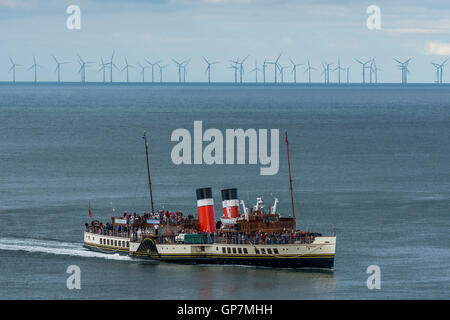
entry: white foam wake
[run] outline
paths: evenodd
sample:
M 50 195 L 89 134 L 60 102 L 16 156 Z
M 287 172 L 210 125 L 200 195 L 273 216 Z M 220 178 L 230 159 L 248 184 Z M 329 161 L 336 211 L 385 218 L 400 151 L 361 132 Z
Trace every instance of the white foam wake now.
M 34 252 L 50 254 L 75 256 L 84 257 L 90 257 L 107 259 L 118 260 L 133 260 L 128 256 L 122 256 L 118 254 L 105 254 L 98 252 L 91 251 L 83 247 L 81 243 L 77 243 L 63 242 L 51 240 L 24 239 L 8 238 L 0 238 L 0 250 L 19 251 Z

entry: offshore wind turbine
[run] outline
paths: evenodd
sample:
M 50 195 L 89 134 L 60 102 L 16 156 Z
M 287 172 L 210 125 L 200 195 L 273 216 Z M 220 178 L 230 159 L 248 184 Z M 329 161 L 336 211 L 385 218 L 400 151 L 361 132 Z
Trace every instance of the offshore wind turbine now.
M 263 82 L 266 83 L 266 67 L 267 63 L 265 58 L 263 65 Z
M 105 63 L 110 66 L 110 81 L 112 84 L 113 80 L 113 67 L 118 71 L 120 71 L 118 67 L 113 63 L 113 59 L 114 57 L 115 51 L 113 51 L 109 62 Z
M 57 65 L 57 68 L 56 66 L 55 72 L 57 72 L 58 76 L 58 83 L 61 82 L 60 72 L 61 70 L 61 65 L 65 64 L 69 64 L 71 62 L 62 62 L 58 61 L 56 57 L 53 54 L 53 57 Z
M 151 62 L 147 59 L 144 60 L 151 66 L 152 70 L 152 84 L 154 81 L 154 69 L 155 65 L 159 65 L 157 64 L 161 62 L 162 61 L 157 61 L 153 63 Z
M 149 66 L 144 66 L 140 63 L 138 63 L 139 66 L 141 70 L 142 80 L 143 84 L 145 81 L 145 69 Z
M 16 67 L 19 66 L 24 66 L 20 64 L 16 64 L 10 56 L 9 58 L 12 65 L 10 69 L 9 68 L 9 72 L 13 71 L 13 83 L 15 83 L 16 79 Z
M 311 66 L 309 59 L 307 61 L 307 69 L 306 67 L 305 72 L 308 72 L 308 78 L 310 84 L 311 82 L 311 71 L 313 70 L 317 70 L 317 69 Z
M 102 71 L 103 75 L 103 81 L 105 84 L 106 80 L 106 69 L 108 65 L 108 63 L 104 63 L 104 61 L 102 57 L 99 59 L 101 60 L 100 67 L 98 71 L 98 72 Z
M 255 83 L 258 83 L 258 71 L 262 71 L 258 68 L 257 63 L 257 61 L 255 61 L 255 66 L 251 71 L 250 69 L 250 73 L 255 72 Z
M 239 57 L 236 61 L 230 61 L 234 63 L 236 68 L 235 67 L 235 72 L 236 74 L 238 69 L 239 71 L 240 79 L 240 83 L 244 82 L 243 81 L 243 75 L 244 71 L 243 64 L 249 56 L 247 56 L 241 61 L 239 61 Z M 237 81 L 238 80 L 234 81 L 237 82 Z
M 372 60 L 369 60 L 365 62 L 363 62 L 355 58 L 355 62 L 356 61 L 362 65 L 362 71 L 363 83 L 365 83 L 365 69 L 369 67 L 366 67 L 367 64 L 372 62 Z
M 42 66 L 36 63 L 36 60 L 34 55 L 33 57 L 33 65 L 32 65 L 26 70 L 28 71 L 34 68 L 34 82 L 37 82 L 37 67 L 42 67 Z
M 158 62 L 157 65 L 159 67 L 160 79 L 160 83 L 164 82 L 163 81 L 163 69 L 167 67 L 168 65 L 161 66 Z
M 382 69 L 378 68 L 376 64 L 375 60 L 374 58 L 370 67 L 371 74 L 372 73 L 373 73 L 375 77 L 375 83 L 378 83 L 378 71 L 383 71 Z M 371 78 L 371 84 L 372 82 L 372 76 Z
M 79 73 L 81 74 L 81 82 L 83 82 L 84 84 L 86 77 L 86 65 L 87 67 L 90 63 L 91 64 L 95 62 L 87 61 L 85 62 L 78 54 L 78 63 L 80 64 L 80 68 L 78 72 Z
M 447 59 L 440 64 L 432 62 L 431 64 L 436 67 L 436 83 L 442 84 L 443 82 L 443 68 L 446 63 L 447 63 L 448 59 Z
M 186 82 L 186 78 L 187 72 L 186 68 L 190 61 L 190 59 L 187 60 L 186 60 L 182 63 L 183 75 L 183 80 L 184 84 Z
M 278 63 L 278 68 L 280 72 L 281 78 L 281 83 L 284 83 L 284 69 L 288 68 L 288 66 L 283 66 L 279 64 Z
M 345 73 L 346 71 L 346 79 L 348 85 L 349 82 L 349 77 L 350 71 L 350 67 L 347 67 L 343 69 L 344 71 Z
M 411 58 L 407 59 L 406 61 L 402 62 L 394 58 L 392 59 L 398 63 L 400 68 L 402 72 L 402 84 L 406 84 L 407 82 L 407 74 L 409 73 L 408 66 L 409 62 L 413 59 Z
M 208 73 L 208 83 L 212 82 L 211 81 L 211 65 L 218 64 L 219 62 L 217 61 L 213 62 L 209 62 L 203 55 L 203 58 L 207 65 L 207 67 L 205 71 L 205 73 Z
M 267 64 L 273 64 L 274 66 L 274 83 L 277 83 L 277 78 L 278 68 L 279 70 L 278 65 L 279 65 L 278 62 L 282 54 L 283 53 L 280 53 L 276 60 L 272 62 L 267 62 Z
M 179 83 L 183 82 L 182 81 L 182 75 L 181 77 L 184 62 L 181 62 L 181 63 L 176 60 L 172 58 L 171 58 L 174 63 L 178 66 L 178 73 Z
M 300 66 L 304 64 L 296 64 L 290 57 L 289 59 L 292 65 L 292 72 L 294 75 L 294 83 L 297 83 L 297 74 L 296 69 L 297 71 L 297 66 Z
M 329 76 L 330 70 L 330 66 L 333 64 L 328 63 L 324 62 L 326 63 L 322 63 L 323 68 L 323 72 L 321 73 L 325 76 L 324 78 L 324 82 L 328 84 L 330 81 Z
M 130 68 L 135 68 L 135 66 L 129 65 L 126 57 L 124 57 L 125 63 L 124 69 L 123 67 L 121 71 L 124 72 L 122 71 L 126 70 L 126 81 L 128 84 L 129 80 L 129 68 L 132 67 Z
M 234 83 L 237 83 L 237 73 L 238 67 L 236 63 L 233 64 L 228 67 L 228 69 L 234 69 Z M 231 62 L 233 62 L 232 60 Z
M 338 57 L 338 64 L 336 68 L 332 70 L 334 71 L 338 71 L 338 82 L 340 85 L 341 81 L 341 71 L 344 71 L 345 69 L 341 67 L 340 60 Z

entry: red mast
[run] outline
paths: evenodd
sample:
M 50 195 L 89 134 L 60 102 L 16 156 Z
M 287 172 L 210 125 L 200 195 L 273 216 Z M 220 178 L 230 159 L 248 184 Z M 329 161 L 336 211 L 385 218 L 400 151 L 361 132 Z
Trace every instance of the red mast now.
M 290 157 L 289 152 L 288 137 L 286 129 L 285 132 L 285 138 L 287 153 L 288 161 L 289 179 L 290 186 L 291 202 L 292 211 L 293 221 L 293 226 L 294 230 L 296 228 L 295 215 L 294 204 L 293 193 L 292 180 L 290 164 Z

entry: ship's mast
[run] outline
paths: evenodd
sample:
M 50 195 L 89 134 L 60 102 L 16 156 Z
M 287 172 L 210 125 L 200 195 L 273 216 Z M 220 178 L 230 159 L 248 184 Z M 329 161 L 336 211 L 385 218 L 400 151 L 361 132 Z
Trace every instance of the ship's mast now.
M 144 130 L 144 135 L 143 137 L 145 142 L 146 154 L 147 165 L 148 179 L 151 206 L 152 214 L 154 214 L 154 207 L 152 193 L 152 188 L 150 172 L 149 161 L 148 143 L 147 142 L 146 133 Z
M 294 230 L 296 228 L 295 215 L 294 204 L 293 193 L 292 180 L 290 164 L 290 156 L 289 152 L 288 137 L 286 129 L 285 132 L 285 139 L 287 151 L 288 164 L 289 176 L 290 190 L 291 198 L 291 202 L 293 221 L 293 226 Z

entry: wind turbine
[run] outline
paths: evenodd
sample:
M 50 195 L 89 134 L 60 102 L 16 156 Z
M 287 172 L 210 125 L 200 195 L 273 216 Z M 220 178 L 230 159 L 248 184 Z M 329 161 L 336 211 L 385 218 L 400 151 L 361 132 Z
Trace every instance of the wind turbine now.
M 59 62 L 55 56 L 53 54 L 53 57 L 57 65 L 56 70 L 55 68 L 55 72 L 59 73 L 58 74 L 58 83 L 60 82 L 61 76 L 60 78 L 61 65 L 71 63 L 69 62 Z
M 85 82 L 86 76 L 86 66 L 95 62 L 87 61 L 86 62 L 78 55 L 79 60 L 78 63 L 80 64 L 80 68 L 78 72 L 79 73 L 81 73 L 81 81 L 84 82 Z
M 247 56 L 241 61 L 239 61 L 239 57 L 236 61 L 231 61 L 236 64 L 235 65 L 236 67 L 235 71 L 236 73 L 238 69 L 239 70 L 240 78 L 240 83 L 244 82 L 243 81 L 243 75 L 244 71 L 243 64 L 249 56 Z
M 266 83 L 266 67 L 267 63 L 265 58 L 263 65 L 263 82 Z
M 311 83 L 311 71 L 313 70 L 317 70 L 317 69 L 311 66 L 310 63 L 309 58 L 307 61 L 307 67 L 305 71 L 306 72 L 308 72 L 308 75 L 309 83 Z
M 346 79 L 348 85 L 349 82 L 349 77 L 350 71 L 350 67 L 347 67 L 343 69 L 346 73 Z
M 238 67 L 236 63 L 233 64 L 228 67 L 228 69 L 234 69 L 234 83 L 237 83 L 237 73 Z M 233 62 L 232 60 L 231 62 Z
M 99 59 L 101 60 L 100 67 L 98 71 L 98 72 L 103 71 L 103 81 L 105 84 L 106 80 L 106 69 L 108 65 L 108 63 L 104 63 L 104 61 L 102 57 Z
M 362 69 L 363 83 L 365 83 L 365 69 L 369 67 L 366 67 L 367 64 L 372 62 L 372 60 L 368 60 L 367 62 L 363 62 L 355 58 L 355 62 L 356 61 L 362 65 Z
M 329 84 L 328 83 L 330 82 L 329 78 L 330 66 L 333 64 L 328 63 L 324 62 L 326 63 L 322 63 L 323 69 L 322 75 L 323 73 L 325 76 L 325 83 Z
M 184 84 L 186 82 L 186 78 L 187 72 L 186 68 L 190 61 L 190 59 L 187 60 L 186 60 L 182 63 L 183 75 L 183 80 Z
M 219 62 L 215 61 L 217 62 L 209 62 L 203 55 L 203 58 L 207 65 L 207 67 L 205 71 L 205 74 L 207 71 L 208 75 L 208 83 L 212 82 L 211 81 L 211 65 L 218 64 Z
M 258 83 L 258 71 L 262 71 L 257 67 L 257 61 L 255 61 L 255 65 L 254 69 L 251 70 L 250 73 L 253 72 L 255 72 L 255 82 Z
M 300 66 L 304 64 L 298 64 L 294 63 L 294 62 L 290 57 L 289 59 L 292 65 L 292 72 L 294 75 L 294 83 L 297 83 L 297 74 L 296 70 L 297 66 Z
M 129 80 L 129 68 L 132 67 L 130 68 L 135 68 L 135 66 L 129 65 L 126 57 L 124 57 L 125 63 L 124 69 L 123 67 L 121 71 L 124 72 L 122 71 L 126 70 L 126 81 L 128 84 Z
M 172 60 L 178 67 L 178 73 L 179 83 L 183 82 L 180 80 L 182 79 L 181 75 L 181 71 L 183 67 L 183 63 L 185 62 L 181 62 L 181 63 L 176 60 L 172 58 Z
M 154 66 L 161 62 L 162 61 L 157 61 L 153 63 L 146 59 L 144 60 L 151 66 L 152 70 L 152 84 L 154 81 Z
M 383 71 L 382 69 L 378 68 L 376 64 L 375 59 L 373 59 L 370 68 L 371 73 L 373 73 L 375 77 L 375 83 L 378 83 L 378 71 Z M 371 84 L 372 82 L 372 76 L 370 80 Z
M 161 66 L 158 62 L 157 65 L 159 67 L 160 75 L 160 83 L 164 82 L 163 81 L 163 69 L 167 67 L 167 65 Z
M 42 67 L 42 66 L 36 63 L 36 60 L 34 55 L 33 58 L 33 63 L 34 61 L 33 65 L 30 66 L 27 71 L 28 71 L 34 68 L 34 81 L 36 84 L 37 80 L 37 67 Z
M 9 58 L 12 65 L 10 69 L 9 68 L 9 72 L 13 71 L 13 83 L 15 83 L 16 79 L 16 67 L 19 66 L 24 66 L 20 64 L 16 64 L 10 56 Z
M 338 57 L 338 66 L 334 69 L 332 70 L 334 71 L 338 71 L 338 82 L 340 85 L 341 81 L 341 70 L 344 71 L 345 71 L 345 69 L 341 67 L 340 60 Z
M 392 59 L 398 63 L 400 68 L 402 72 L 402 84 L 406 84 L 407 82 L 407 74 L 409 73 L 408 66 L 409 62 L 413 59 L 411 58 L 408 59 L 404 62 L 402 62 L 394 58 Z
M 149 66 L 144 66 L 140 63 L 138 64 L 141 70 L 142 80 L 143 84 L 145 81 L 145 69 Z
M 288 66 L 283 66 L 279 64 L 278 63 L 278 68 L 280 72 L 281 78 L 281 83 L 284 83 L 284 69 L 288 68 Z
M 111 57 L 110 61 L 105 64 L 110 66 L 110 81 L 112 84 L 113 80 L 113 67 L 117 69 L 119 72 L 119 68 L 113 63 L 113 59 L 114 57 L 115 51 L 113 51 Z
M 282 54 L 283 53 L 280 53 L 276 60 L 272 62 L 267 62 L 267 64 L 273 64 L 274 66 L 274 82 L 277 83 L 277 72 L 279 68 L 278 67 L 278 62 Z
M 431 64 L 436 67 L 436 77 L 437 75 L 436 83 L 438 83 L 442 84 L 444 82 L 442 81 L 443 75 L 443 65 L 444 67 L 448 60 L 447 58 L 445 61 L 444 61 L 440 64 L 432 62 Z

